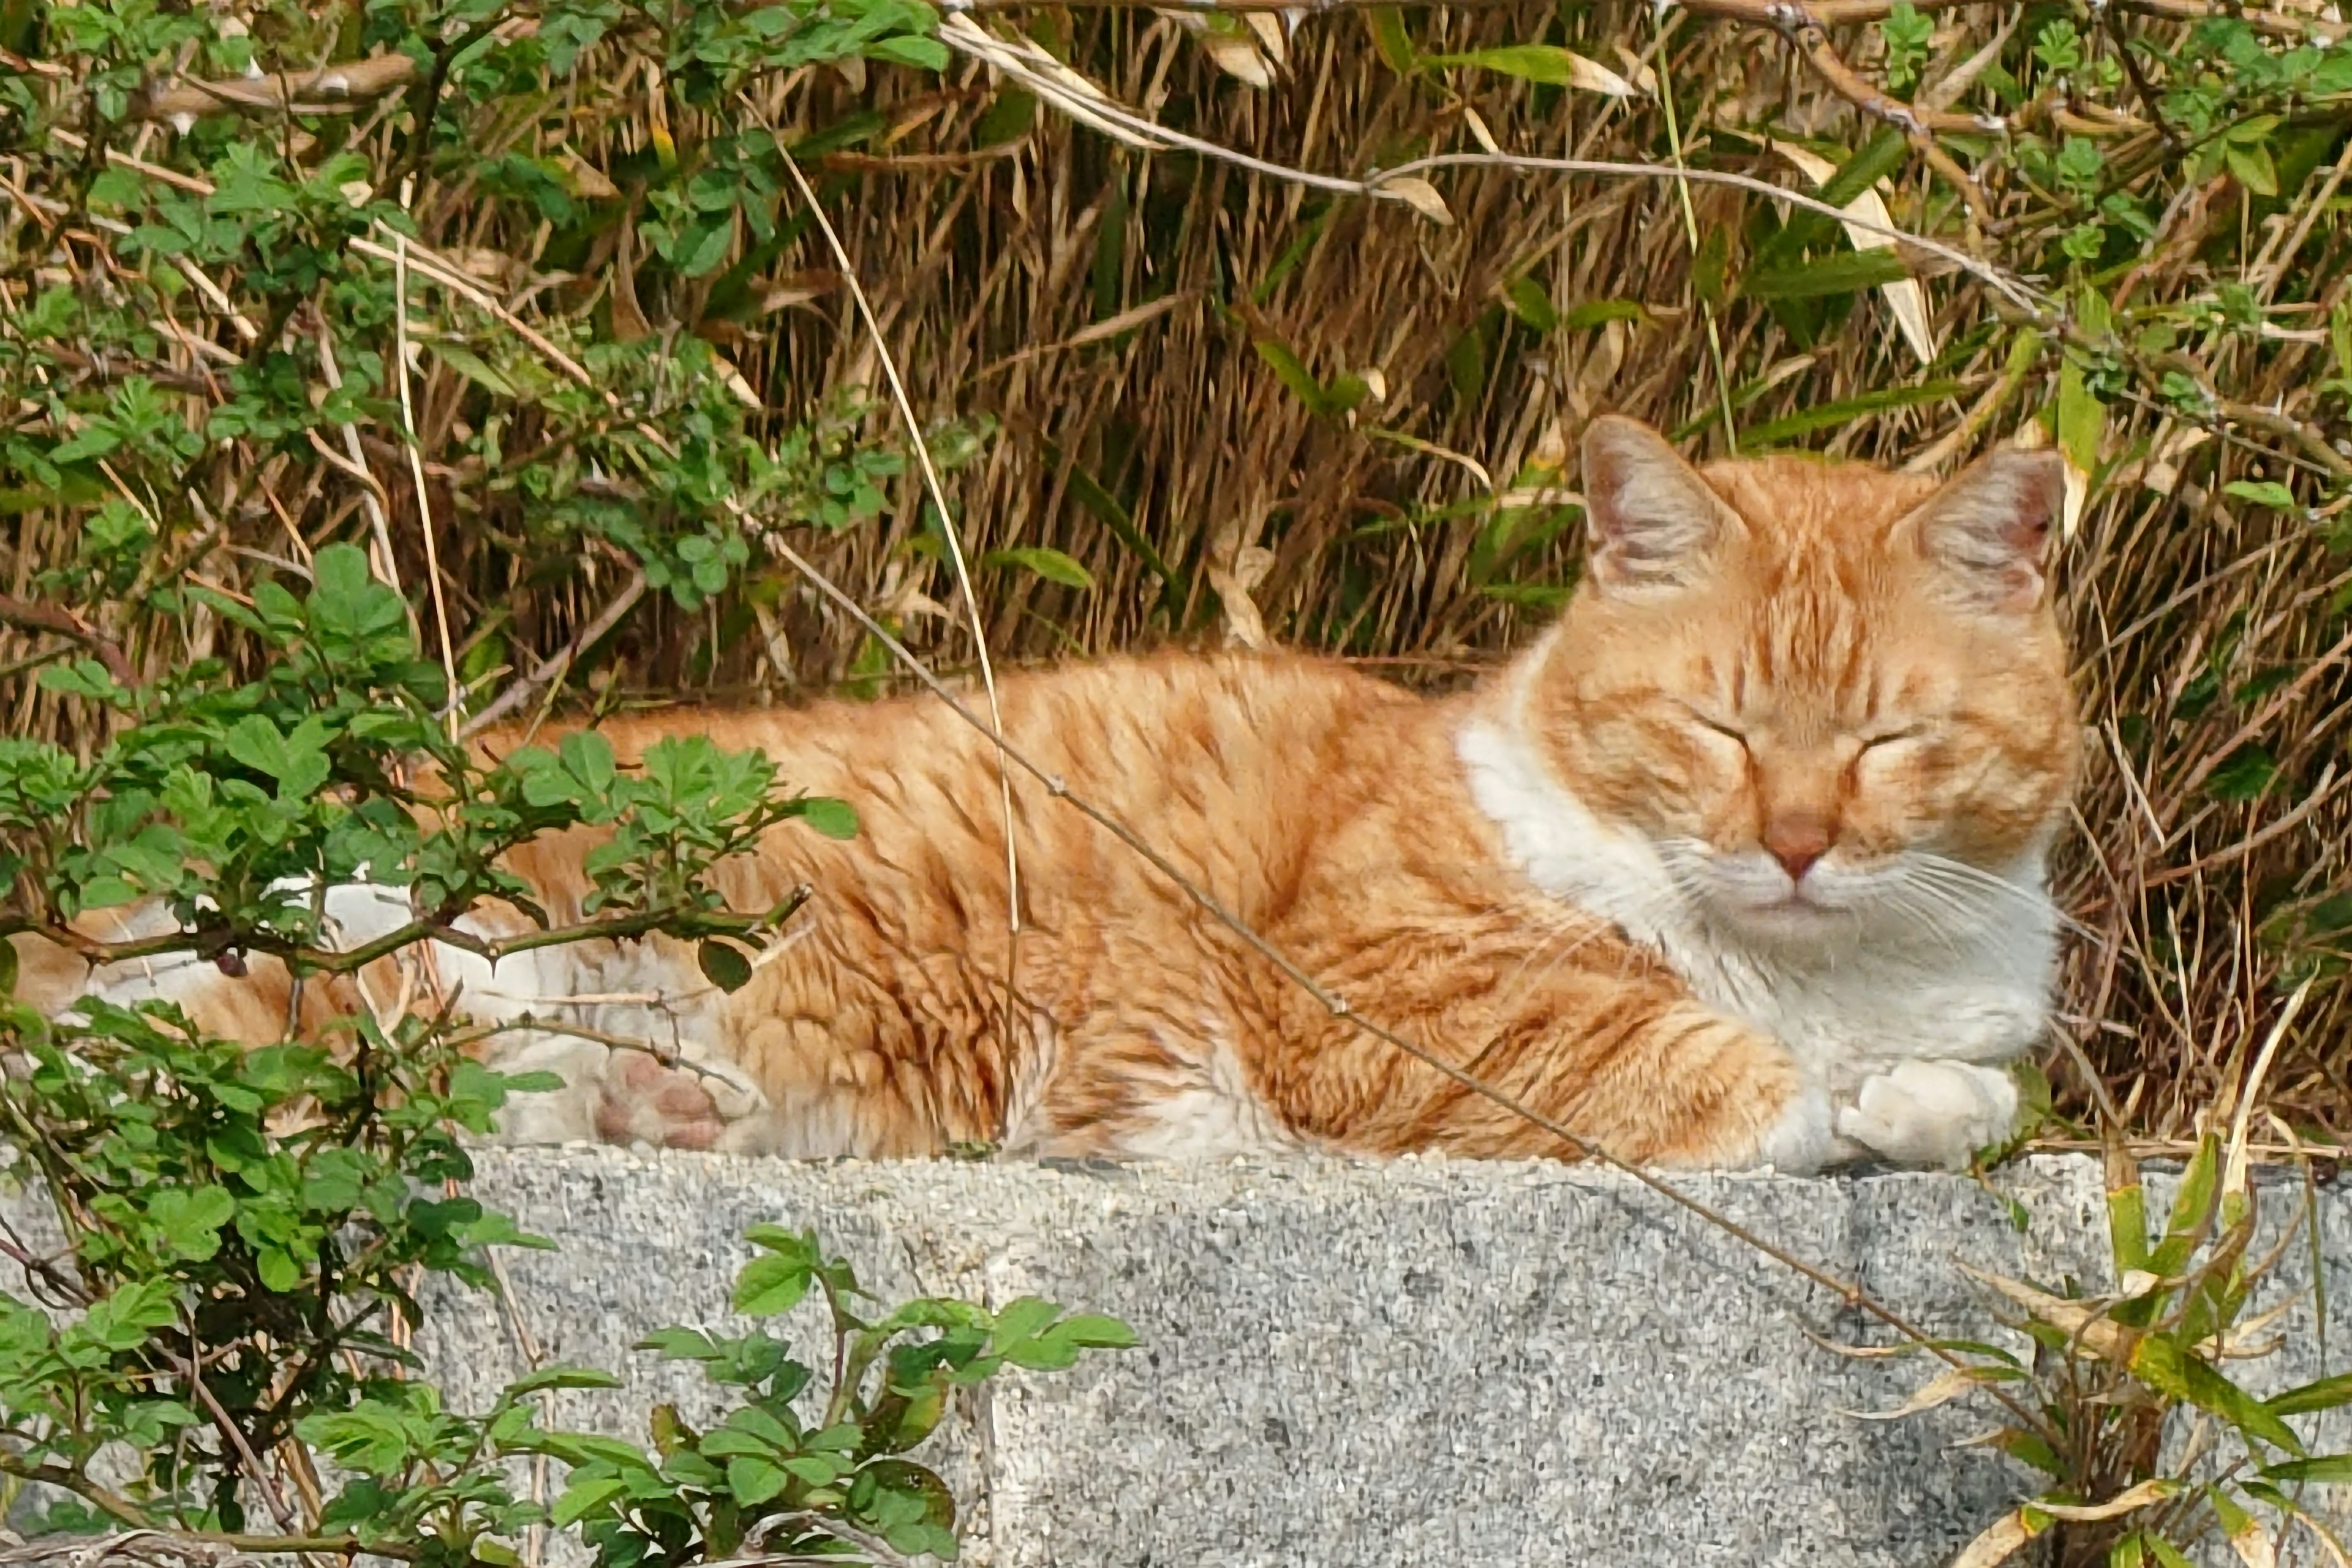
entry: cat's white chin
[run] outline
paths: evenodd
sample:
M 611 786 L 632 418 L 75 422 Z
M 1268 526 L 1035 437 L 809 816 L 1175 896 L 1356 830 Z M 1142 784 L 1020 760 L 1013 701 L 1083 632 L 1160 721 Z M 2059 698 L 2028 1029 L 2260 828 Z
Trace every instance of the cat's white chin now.
M 1861 918 L 1854 910 L 1828 905 L 1797 894 L 1771 902 L 1727 898 L 1709 900 L 1707 911 L 1714 923 L 1748 947 L 1768 950 L 1816 949 L 1853 945 Z

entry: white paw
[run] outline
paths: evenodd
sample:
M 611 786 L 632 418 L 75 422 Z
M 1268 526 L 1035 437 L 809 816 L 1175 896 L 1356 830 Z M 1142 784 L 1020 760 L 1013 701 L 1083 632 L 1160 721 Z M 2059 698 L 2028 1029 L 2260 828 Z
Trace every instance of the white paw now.
M 1835 1131 L 1890 1162 L 1912 1167 L 1963 1169 L 1975 1151 L 2005 1138 L 2014 1127 L 2018 1108 L 2017 1089 L 2005 1071 L 1971 1063 L 1948 1060 L 1906 1060 L 1863 1082 L 1853 1103 L 1837 1108 Z

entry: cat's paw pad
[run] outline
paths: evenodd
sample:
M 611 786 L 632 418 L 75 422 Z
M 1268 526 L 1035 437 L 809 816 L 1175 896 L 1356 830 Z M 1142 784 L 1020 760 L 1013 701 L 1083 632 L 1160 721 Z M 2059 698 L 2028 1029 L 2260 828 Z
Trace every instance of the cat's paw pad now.
M 2019 1107 L 2016 1088 L 2004 1071 L 1970 1063 L 1938 1060 L 1906 1060 L 1863 1082 L 1852 1104 L 1838 1108 L 1837 1133 L 1892 1163 L 1916 1167 L 1953 1169 L 1964 1168 L 1975 1152 L 2007 1136 L 2014 1126 Z
M 765 1099 L 733 1064 L 703 1059 L 703 1053 L 688 1048 L 672 1066 L 649 1051 L 614 1049 L 602 1077 L 602 1093 L 595 1115 L 597 1137 L 610 1143 L 701 1150 L 713 1149 L 730 1127 L 765 1108 Z

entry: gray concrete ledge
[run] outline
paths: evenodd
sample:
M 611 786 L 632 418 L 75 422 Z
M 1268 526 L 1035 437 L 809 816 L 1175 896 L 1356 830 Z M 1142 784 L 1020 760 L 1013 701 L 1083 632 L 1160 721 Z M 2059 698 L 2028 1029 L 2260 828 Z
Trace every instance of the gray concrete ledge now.
M 1014 1374 L 933 1440 L 973 1511 L 966 1561 L 1003 1568 L 1599 1564 L 1612 1568 L 1937 1564 L 2021 1494 L 2008 1461 L 1948 1445 L 1991 1424 L 1964 1405 L 1895 1423 L 1860 1422 L 1841 1411 L 1889 1409 L 1927 1375 L 1920 1364 L 1840 1359 L 1805 1337 L 1885 1341 L 1841 1303 L 1625 1179 L 1545 1163 L 1298 1162 L 1105 1168 L 948 1163 L 814 1164 L 608 1150 L 486 1151 L 479 1193 L 562 1248 L 507 1258 L 522 1312 L 550 1354 L 628 1373 L 627 1391 L 573 1395 L 562 1416 L 630 1436 L 655 1398 L 704 1404 L 693 1377 L 627 1349 L 645 1331 L 671 1321 L 720 1325 L 744 1227 L 761 1220 L 816 1227 L 880 1292 L 966 1292 L 997 1303 L 1028 1293 L 1126 1317 L 1144 1345 L 1060 1374 Z M 1998 1332 L 1987 1301 L 1953 1262 L 2049 1280 L 2105 1275 L 2098 1170 L 2090 1160 L 2039 1160 L 2002 1172 L 1997 1194 L 1960 1177 L 1891 1173 L 1834 1179 L 1685 1177 L 1685 1187 L 1747 1226 L 1865 1287 L 1934 1332 Z M 480 1300 L 449 1304 L 425 1348 L 459 1397 L 481 1398 L 522 1367 L 509 1331 Z M 2322 1202 L 2335 1343 L 2352 1342 L 2352 1201 L 2336 1192 Z M 2315 1374 L 2307 1331 L 2257 1380 L 2273 1384 Z

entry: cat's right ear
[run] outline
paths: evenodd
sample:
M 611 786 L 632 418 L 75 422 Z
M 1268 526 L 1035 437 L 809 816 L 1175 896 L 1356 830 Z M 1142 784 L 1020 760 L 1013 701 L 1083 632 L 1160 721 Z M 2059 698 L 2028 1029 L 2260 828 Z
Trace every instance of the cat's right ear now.
M 1593 420 L 1583 434 L 1581 451 L 1588 540 L 1588 578 L 1600 591 L 1638 592 L 1684 587 L 1698 579 L 1727 530 L 1738 527 L 1736 517 L 1694 468 L 1656 431 L 1632 418 L 1606 414 Z

